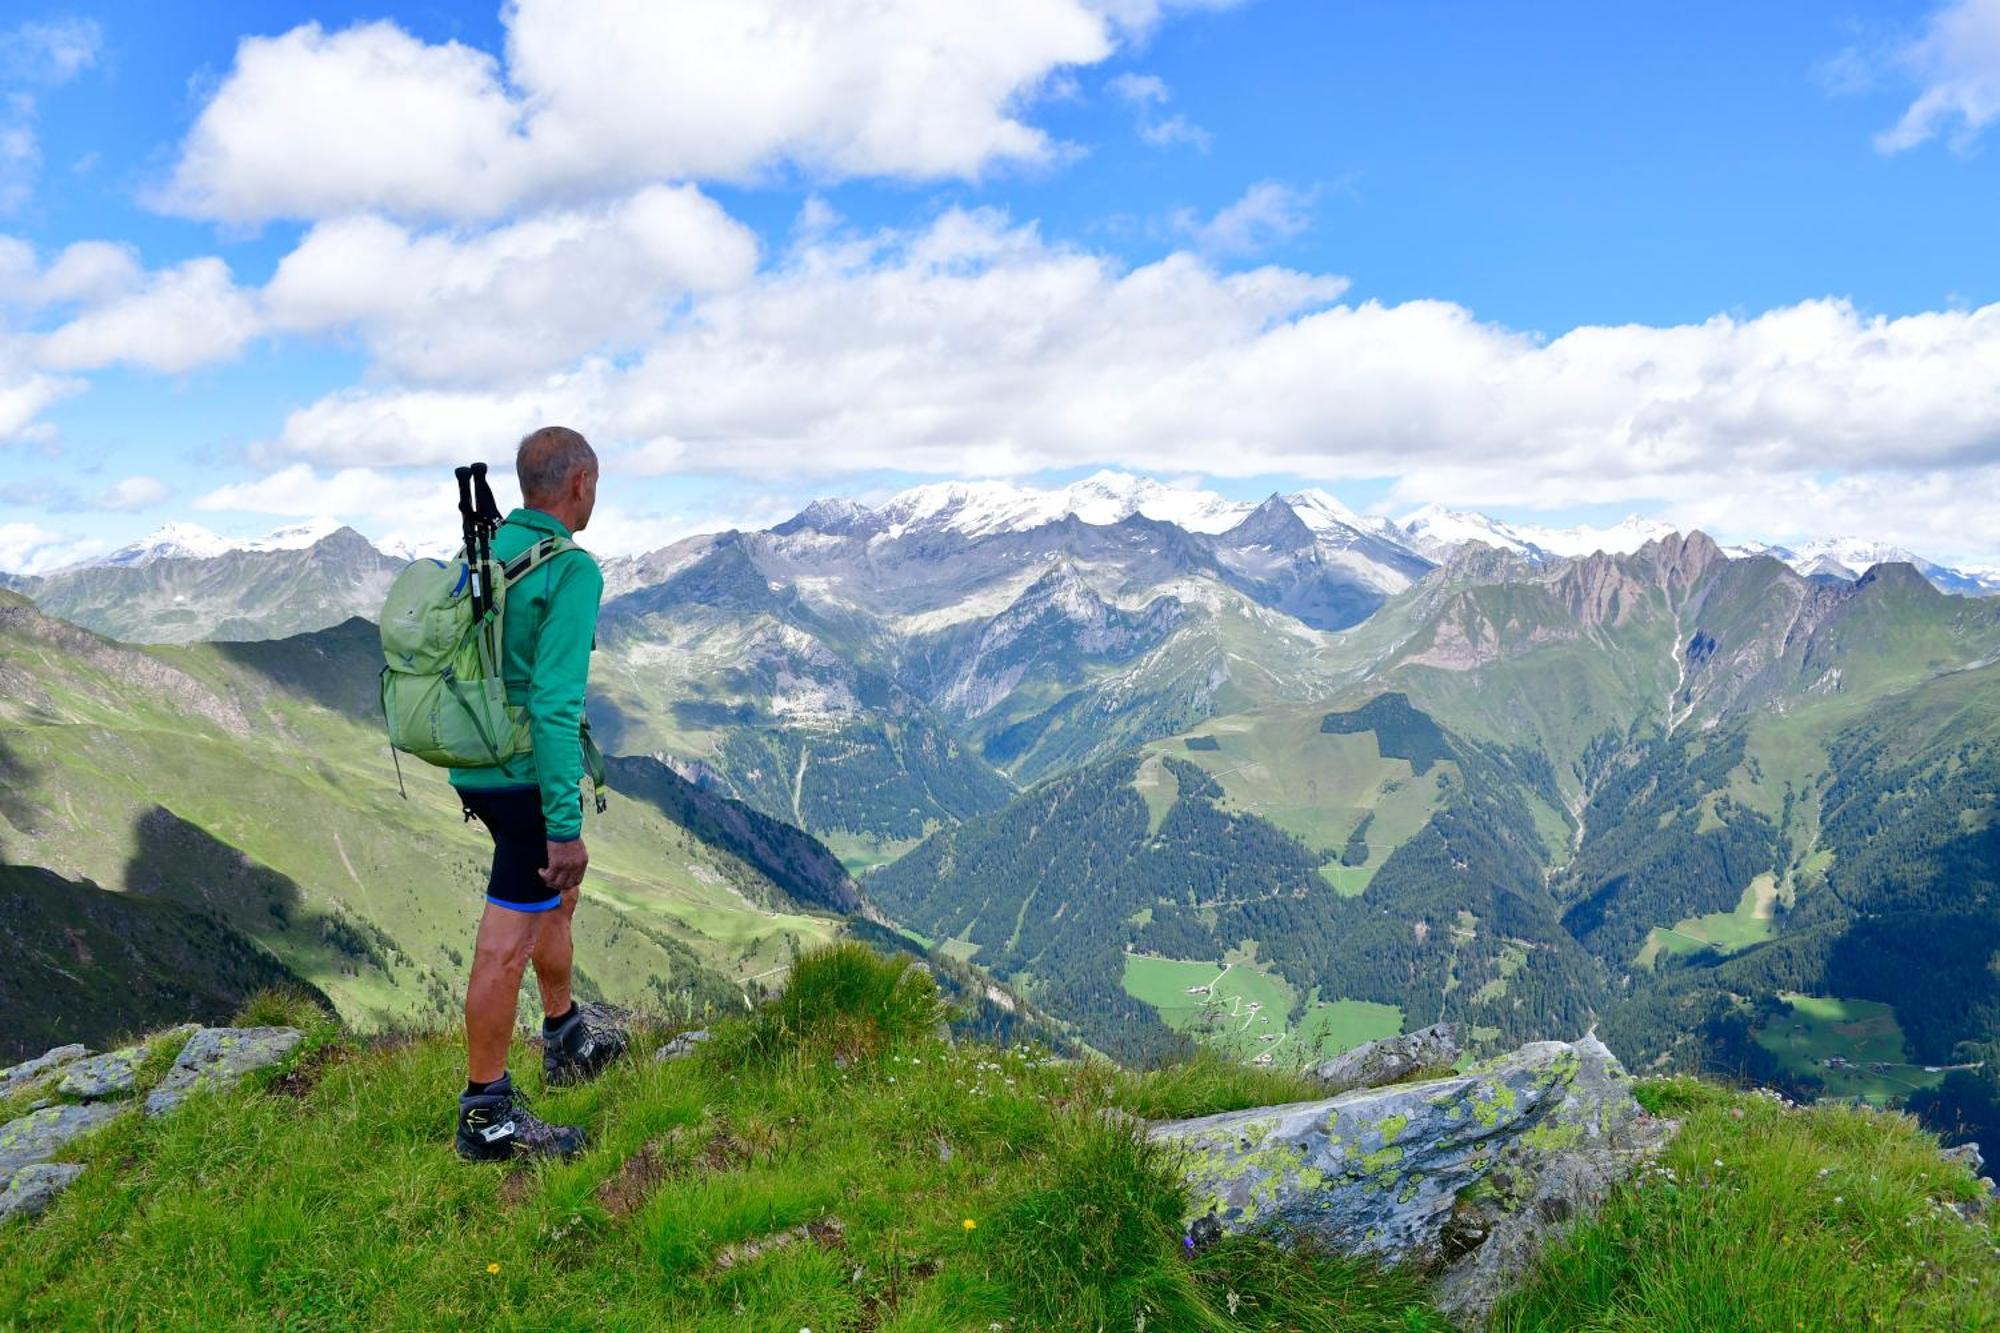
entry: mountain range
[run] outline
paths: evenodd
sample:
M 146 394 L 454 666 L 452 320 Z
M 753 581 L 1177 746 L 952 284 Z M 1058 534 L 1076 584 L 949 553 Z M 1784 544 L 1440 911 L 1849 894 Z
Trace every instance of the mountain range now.
M 1644 526 L 1555 534 L 1432 509 L 1392 524 L 1310 490 L 1249 505 L 1108 473 L 1052 493 L 981 483 L 918 488 L 876 506 L 821 500 L 775 528 L 694 536 L 639 557 L 609 559 L 590 709 L 627 798 L 604 826 L 605 992 L 737 983 L 778 967 L 794 943 L 853 929 L 902 930 L 937 959 L 971 964 L 1106 1050 L 1139 1057 L 1191 1038 L 1276 1057 L 1449 1017 L 1489 1044 L 1599 1024 L 1629 1061 L 1728 1066 L 1788 1085 L 1870 1097 L 1940 1095 L 1948 1064 L 1998 1065 L 2000 917 L 2000 599 L 1945 594 L 1939 570 L 1836 544 L 1780 553 Z M 154 548 L 33 582 L 8 608 L 0 737 L 19 772 L 14 860 L 92 890 L 150 893 L 207 912 L 353 1013 L 385 1020 L 448 1008 L 452 904 L 477 872 L 477 839 L 429 824 L 442 810 L 395 800 L 373 712 L 373 592 L 400 564 L 345 528 L 296 544 L 182 556 Z M 381 882 L 429 886 L 384 901 Z

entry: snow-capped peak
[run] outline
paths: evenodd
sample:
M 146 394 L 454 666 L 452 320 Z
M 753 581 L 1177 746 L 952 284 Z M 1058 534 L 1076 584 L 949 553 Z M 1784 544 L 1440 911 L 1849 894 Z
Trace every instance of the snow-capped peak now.
M 1547 553 L 1507 524 L 1479 513 L 1454 510 L 1431 503 L 1407 515 L 1400 521 L 1406 542 L 1423 554 L 1434 559 L 1442 559 L 1469 542 L 1476 542 L 1533 558 L 1540 558 Z
M 207 559 L 239 551 L 261 552 L 305 549 L 328 537 L 343 525 L 333 518 L 317 518 L 286 526 L 258 538 L 226 538 L 194 523 L 169 522 L 144 538 L 112 552 L 97 563 L 119 566 L 143 566 L 162 559 Z
M 1609 527 L 1600 528 L 1587 525 L 1565 528 L 1519 525 L 1511 528 L 1516 535 L 1548 552 L 1565 557 L 1586 556 L 1600 551 L 1615 554 L 1629 554 L 1648 543 L 1676 532 L 1673 525 L 1660 520 L 1632 515 Z

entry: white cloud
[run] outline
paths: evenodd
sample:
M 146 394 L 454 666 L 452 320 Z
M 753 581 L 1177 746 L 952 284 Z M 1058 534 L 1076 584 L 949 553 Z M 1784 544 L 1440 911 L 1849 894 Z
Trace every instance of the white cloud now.
M 1313 196 L 1276 181 L 1264 181 L 1251 186 L 1241 198 L 1204 220 L 1190 210 L 1177 211 L 1172 220 L 1176 230 L 1192 237 L 1204 251 L 1226 255 L 1249 255 L 1305 232 L 1311 225 L 1310 207 Z
M 1958 146 L 1965 147 L 1989 124 L 2000 117 L 2000 0 L 1951 0 L 1932 14 L 1922 35 L 1898 52 L 1894 61 L 1916 78 L 1922 90 L 1895 125 L 1875 136 L 1876 147 L 1884 153 L 1895 153 L 1909 149 L 1947 132 Z
M 1136 33 L 1159 18 L 1160 4 L 1125 0 L 1104 13 L 1080 0 L 757 0 L 519 0 L 505 8 L 506 62 L 460 44 L 428 45 L 386 21 L 329 33 L 316 24 L 241 42 L 234 66 L 197 118 L 159 203 L 186 214 L 242 222 L 378 211 L 404 216 L 488 217 L 527 199 L 613 192 L 664 179 L 752 179 L 787 165 L 814 176 L 976 177 L 995 163 L 1047 161 L 1056 147 L 1021 115 L 1045 82 L 1069 66 L 1096 64 L 1112 54 L 1121 32 Z
M 1108 80 L 1106 87 L 1111 93 L 1134 107 L 1137 120 L 1137 132 L 1143 141 L 1159 147 L 1187 144 L 1206 152 L 1212 143 L 1212 136 L 1180 113 L 1162 118 L 1155 113 L 1170 100 L 1171 94 L 1166 82 L 1158 76 L 1125 73 Z
M 1339 304 L 1343 280 L 1270 266 L 1228 274 L 1187 253 L 1137 268 L 1057 245 L 994 214 L 952 212 L 913 234 L 820 233 L 747 286 L 698 299 L 634 361 L 595 361 L 494 393 L 370 388 L 336 394 L 290 416 L 272 452 L 325 465 L 443 463 L 481 454 L 546 420 L 571 423 L 597 440 L 611 474 L 692 472 L 829 479 L 879 469 L 978 477 L 1115 462 L 1155 472 L 1399 479 L 1395 499 L 1544 507 L 1646 500 L 1724 518 L 1717 491 L 1798 497 L 1888 495 L 1927 477 L 1979 477 L 2000 466 L 2000 306 L 1884 319 L 1831 299 L 1684 326 L 1584 326 L 1551 341 L 1482 321 L 1448 301 Z M 1918 549 L 1944 550 L 1951 535 L 1913 503 L 1890 535 Z M 1983 481 L 1947 512 L 1965 519 Z M 1852 479 L 1836 492 L 1815 481 L 1831 474 Z
M 18 208 L 32 191 L 42 160 L 35 130 L 39 112 L 37 90 L 59 86 L 94 64 L 101 42 L 101 31 L 95 21 L 75 19 L 24 22 L 0 33 L 0 212 Z
M 294 464 L 254 481 L 221 487 L 195 500 L 194 509 L 210 512 L 243 512 L 299 518 L 329 515 L 344 518 L 386 548 L 430 550 L 452 542 L 458 532 L 455 485 L 445 470 L 351 468 L 322 473 L 306 464 Z M 656 508 L 615 497 L 614 487 L 607 485 L 582 540 L 589 550 L 604 555 L 636 554 L 658 548 L 682 536 L 734 526 L 769 526 L 797 511 L 797 502 L 768 496 L 729 512 Z M 511 444 L 498 448 L 492 440 L 464 451 L 462 458 L 484 456 L 496 462 L 490 480 L 503 511 L 519 504 L 519 491 L 505 459 Z
M 43 338 L 38 359 L 58 370 L 90 370 L 122 363 L 166 373 L 178 373 L 234 356 L 259 329 L 259 317 L 252 296 L 234 284 L 227 265 L 217 258 L 200 258 L 151 274 L 141 286 L 91 306 Z
M 33 344 L 27 337 L 10 333 L 0 326 L 0 446 L 45 435 L 45 425 L 38 420 L 44 411 L 62 398 L 80 391 L 85 385 L 76 378 L 51 374 L 35 365 Z
M 163 502 L 173 494 L 172 488 L 157 478 L 140 475 L 125 477 L 100 493 L 95 500 L 95 508 L 115 511 L 132 512 L 151 508 Z
M 318 224 L 283 261 L 263 294 L 273 325 L 294 331 L 357 328 L 379 366 L 408 381 L 486 381 L 559 368 L 590 352 L 623 348 L 655 332 L 672 304 L 688 294 L 741 284 L 755 272 L 756 236 L 692 187 L 655 186 L 607 208 L 549 213 L 474 235 L 416 234 L 380 218 L 359 217 Z
M 0 523 L 0 571 L 25 575 L 40 574 L 89 557 L 103 549 L 103 543 L 98 540 L 47 530 L 32 523 Z

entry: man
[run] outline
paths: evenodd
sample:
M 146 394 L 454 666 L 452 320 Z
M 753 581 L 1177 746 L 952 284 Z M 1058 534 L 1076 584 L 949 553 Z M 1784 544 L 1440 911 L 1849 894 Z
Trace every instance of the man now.
M 583 836 L 581 728 L 589 663 L 603 579 L 591 555 L 572 547 L 545 559 L 506 588 L 501 670 L 510 702 L 526 708 L 533 749 L 497 768 L 452 770 L 451 779 L 469 816 L 484 822 L 496 845 L 465 1003 L 469 1080 L 459 1102 L 458 1151 L 468 1160 L 497 1160 L 519 1153 L 568 1156 L 585 1146 L 582 1129 L 544 1123 L 528 1110 L 505 1067 L 524 969 L 532 962 L 542 1002 L 545 1082 L 554 1086 L 591 1079 L 626 1049 L 627 1036 L 593 1006 L 578 1006 L 572 995 L 572 919 L 589 858 Z M 524 505 L 507 516 L 491 540 L 494 563 L 501 566 L 548 537 L 567 539 L 586 527 L 593 511 L 598 477 L 597 457 L 581 433 L 549 426 L 523 438 L 515 462 Z

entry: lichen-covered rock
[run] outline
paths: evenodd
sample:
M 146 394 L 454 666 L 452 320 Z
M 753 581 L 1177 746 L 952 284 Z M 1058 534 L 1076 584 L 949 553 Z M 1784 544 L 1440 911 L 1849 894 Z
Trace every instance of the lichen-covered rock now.
M 118 1116 L 122 1108 L 106 1104 L 72 1105 L 52 1105 L 0 1126 L 0 1186 L 6 1186 L 22 1168 L 45 1162 L 80 1137 L 101 1127 Z
M 303 1035 L 296 1029 L 285 1027 L 200 1029 L 190 1038 L 166 1076 L 146 1099 L 147 1115 L 157 1115 L 171 1110 L 196 1090 L 231 1087 L 252 1071 L 278 1063 L 300 1043 Z
M 146 1055 L 146 1046 L 135 1045 L 76 1061 L 65 1069 L 56 1090 L 63 1095 L 88 1099 L 101 1099 L 129 1096 L 135 1089 L 137 1072 Z
M 677 1035 L 657 1049 L 655 1059 L 661 1061 L 668 1061 L 683 1058 L 693 1054 L 698 1044 L 710 1040 L 710 1033 L 706 1030 L 692 1030 Z
M 87 1055 L 87 1048 L 80 1044 L 69 1044 L 52 1049 L 42 1055 L 0 1071 L 0 1097 L 9 1096 L 27 1089 L 50 1078 L 68 1064 Z
M 1630 1094 L 1629 1077 L 1601 1042 L 1589 1036 L 1576 1043 L 1535 1042 L 1462 1075 L 1353 1092 L 1322 1100 L 1247 1110 L 1153 1126 L 1151 1138 L 1180 1148 L 1195 1203 L 1189 1234 L 1265 1229 L 1281 1236 L 1306 1234 L 1341 1252 L 1421 1266 L 1439 1272 L 1439 1297 L 1445 1307 L 1469 1322 L 1484 1317 L 1508 1279 L 1522 1272 L 1546 1236 L 1596 1208 L 1608 1187 L 1662 1148 L 1675 1126 L 1646 1115 Z
M 1384 1087 L 1422 1075 L 1441 1075 L 1451 1071 L 1461 1052 L 1457 1025 L 1441 1022 L 1408 1034 L 1365 1043 L 1319 1065 L 1312 1072 L 1313 1077 L 1326 1084 L 1330 1095 L 1355 1089 Z
M 82 1174 L 85 1168 L 80 1164 L 56 1163 L 38 1163 L 24 1166 L 17 1170 L 0 1191 L 0 1223 L 13 1216 L 32 1217 L 43 1212 L 52 1200 Z

